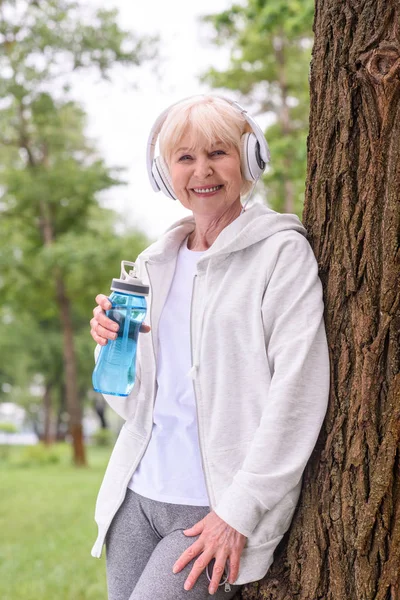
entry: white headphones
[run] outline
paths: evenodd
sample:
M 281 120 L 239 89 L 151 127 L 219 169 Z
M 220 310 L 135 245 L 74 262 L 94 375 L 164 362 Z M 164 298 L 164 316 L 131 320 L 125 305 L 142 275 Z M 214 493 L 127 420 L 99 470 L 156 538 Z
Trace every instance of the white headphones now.
M 244 133 L 241 137 L 240 146 L 241 168 L 243 176 L 248 181 L 256 182 L 261 176 L 266 166 L 270 161 L 270 151 L 262 130 L 242 106 L 236 102 L 221 96 L 212 96 L 222 99 L 234 107 L 237 108 L 252 128 L 252 133 Z M 147 170 L 151 185 L 154 191 L 162 191 L 165 195 L 174 200 L 177 199 L 173 189 L 171 177 L 166 163 L 162 156 L 154 158 L 156 144 L 158 136 L 171 108 L 182 101 L 175 103 L 162 112 L 155 122 L 150 132 L 147 145 L 146 158 Z

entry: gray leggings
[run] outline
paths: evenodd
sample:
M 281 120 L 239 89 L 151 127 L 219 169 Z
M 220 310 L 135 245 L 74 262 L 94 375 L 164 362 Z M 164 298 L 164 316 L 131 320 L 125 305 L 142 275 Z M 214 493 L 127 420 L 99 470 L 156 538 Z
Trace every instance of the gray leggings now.
M 197 538 L 184 536 L 183 530 L 192 526 L 207 515 L 210 507 L 179 505 L 155 501 L 141 496 L 128 489 L 124 501 L 113 520 L 106 537 L 106 557 L 109 600 L 204 600 L 211 597 L 208 591 L 209 582 L 204 571 L 190 591 L 184 591 L 184 583 L 192 567 L 193 561 L 179 573 L 173 575 L 172 568 L 175 562 L 185 549 L 189 547 Z M 225 592 L 224 586 L 220 586 L 212 597 L 218 600 L 230 600 L 241 586 L 231 586 L 231 591 Z

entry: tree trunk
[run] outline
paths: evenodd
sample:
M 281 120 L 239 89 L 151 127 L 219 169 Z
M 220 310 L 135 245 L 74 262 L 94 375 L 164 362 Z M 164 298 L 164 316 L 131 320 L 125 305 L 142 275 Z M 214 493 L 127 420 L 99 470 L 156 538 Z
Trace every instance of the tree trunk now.
M 57 412 L 56 423 L 56 437 L 57 441 L 65 441 L 66 434 L 64 425 L 63 424 L 63 415 L 66 410 L 66 400 L 65 383 L 60 381 L 59 386 L 59 404 Z
M 59 271 L 55 268 L 54 273 L 56 288 L 56 298 L 59 309 L 63 332 L 63 347 L 66 400 L 67 409 L 69 417 L 69 432 L 72 440 L 73 452 L 73 461 L 75 465 L 80 466 L 86 465 L 85 449 L 84 444 L 82 424 L 82 414 L 77 385 L 77 374 L 70 304 L 65 288 L 63 277 Z M 41 217 L 40 228 L 42 233 L 43 241 L 45 246 L 51 246 L 54 239 L 54 235 L 52 221 L 46 204 L 43 200 L 41 203 Z
M 64 341 L 63 346 L 65 377 L 66 403 L 69 416 L 69 432 L 72 439 L 74 464 L 78 466 L 82 466 L 86 465 L 86 461 L 82 423 L 82 413 L 79 398 L 77 383 L 76 361 L 73 336 L 70 302 L 66 292 L 63 279 L 61 274 L 56 274 L 56 293 L 63 330 L 63 335 Z
M 400 409 L 400 259 L 400 204 L 400 9 L 399 0 L 316 0 L 315 39 L 311 72 L 311 105 L 307 186 L 304 221 L 319 264 L 326 302 L 326 322 L 331 358 L 331 394 L 329 410 L 319 441 L 305 473 L 302 497 L 290 532 L 276 553 L 274 563 L 263 582 L 250 585 L 241 593 L 244 600 L 400 600 L 400 482 L 399 473 Z

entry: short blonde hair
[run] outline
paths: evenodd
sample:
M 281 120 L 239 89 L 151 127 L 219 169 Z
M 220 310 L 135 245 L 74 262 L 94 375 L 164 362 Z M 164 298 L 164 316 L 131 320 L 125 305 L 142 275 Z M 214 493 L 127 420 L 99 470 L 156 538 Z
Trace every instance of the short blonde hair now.
M 198 142 L 210 145 L 217 140 L 236 148 L 241 155 L 240 141 L 243 134 L 252 130 L 249 124 L 241 113 L 227 101 L 219 97 L 208 95 L 190 97 L 176 104 L 171 108 L 161 128 L 159 136 L 160 153 L 169 168 L 173 151 L 178 145 L 183 136 L 188 133 L 192 134 Z M 245 195 L 251 188 L 252 182 L 245 180 L 242 172 L 242 180 L 241 195 Z

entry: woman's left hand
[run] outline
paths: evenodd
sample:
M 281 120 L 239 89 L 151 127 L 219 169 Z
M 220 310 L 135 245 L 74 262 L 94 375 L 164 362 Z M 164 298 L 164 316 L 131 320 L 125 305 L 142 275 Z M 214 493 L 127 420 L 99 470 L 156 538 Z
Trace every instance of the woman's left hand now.
M 188 590 L 192 588 L 200 575 L 204 571 L 211 560 L 215 558 L 209 590 L 210 594 L 215 594 L 225 569 L 227 559 L 229 559 L 229 583 L 233 584 L 238 577 L 240 558 L 247 538 L 222 520 L 213 510 L 204 518 L 189 529 L 185 530 L 184 535 L 200 537 L 181 555 L 172 568 L 174 573 L 181 571 L 191 560 L 198 556 L 184 585 L 184 589 Z

